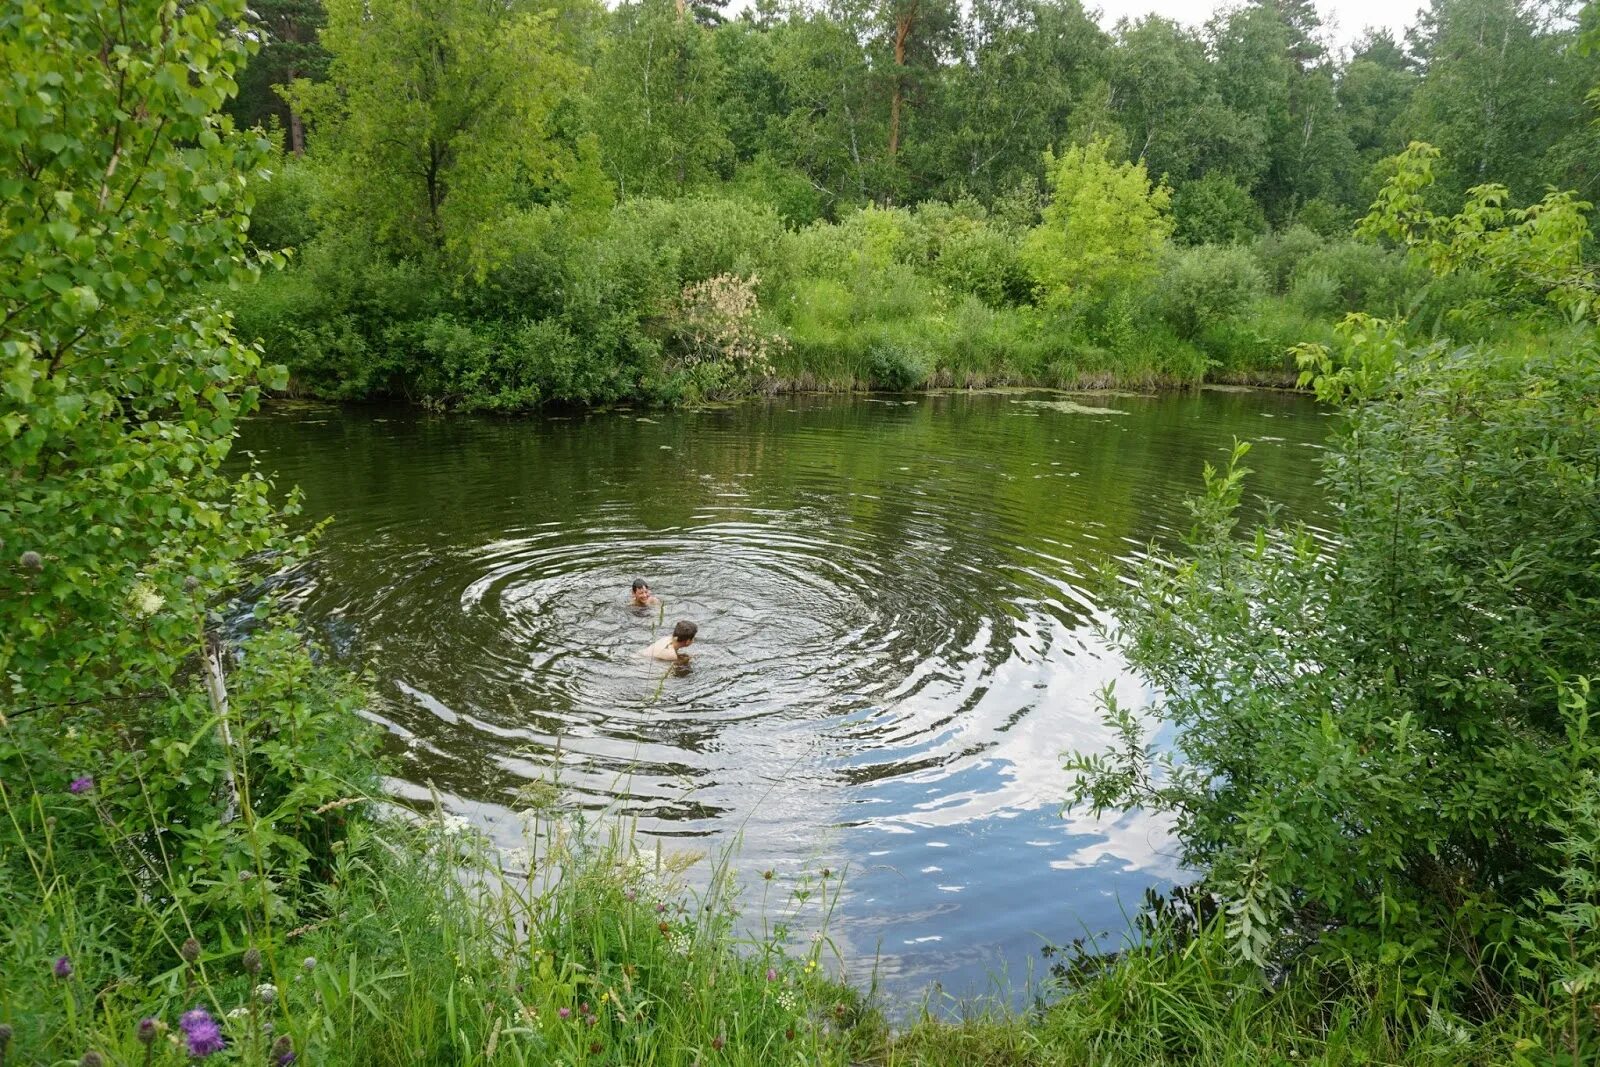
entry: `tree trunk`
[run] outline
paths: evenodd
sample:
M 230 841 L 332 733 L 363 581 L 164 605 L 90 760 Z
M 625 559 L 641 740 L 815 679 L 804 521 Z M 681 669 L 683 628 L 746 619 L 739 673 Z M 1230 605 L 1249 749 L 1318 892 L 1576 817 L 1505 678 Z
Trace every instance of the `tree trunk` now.
M 904 90 L 904 78 L 903 71 L 906 59 L 906 44 L 917 14 L 918 3 L 914 2 L 901 10 L 895 21 L 894 54 L 895 71 L 890 106 L 888 153 L 891 163 L 896 157 L 899 149 L 902 105 Z
M 291 153 L 296 157 L 303 157 L 305 149 L 304 125 L 302 117 L 298 111 L 291 105 L 289 109 L 289 145 Z M 297 76 L 297 71 L 291 66 L 285 72 L 286 83 L 292 85 Z

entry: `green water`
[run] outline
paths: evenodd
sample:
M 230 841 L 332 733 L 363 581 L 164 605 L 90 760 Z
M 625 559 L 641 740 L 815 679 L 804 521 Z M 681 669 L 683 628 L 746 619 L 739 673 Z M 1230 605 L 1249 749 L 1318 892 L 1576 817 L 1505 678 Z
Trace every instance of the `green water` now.
M 643 832 L 703 848 L 742 834 L 741 868 L 791 877 L 826 866 L 850 871 L 833 932 L 859 974 L 874 961 L 890 990 L 914 990 L 937 978 L 954 994 L 982 993 L 994 973 L 1017 979 L 1039 964 L 1039 944 L 1105 930 L 1119 937 L 1143 890 L 1181 876 L 1164 826 L 1139 815 L 1099 821 L 1061 814 L 1060 751 L 1103 743 L 1094 695 L 1108 681 L 1131 703 L 1148 696 L 1096 633 L 1103 569 L 1183 530 L 1203 462 L 1221 460 L 1234 437 L 1254 440 L 1252 492 L 1316 523 L 1315 459 L 1329 420 L 1305 399 L 1274 392 L 1207 392 L 1159 397 L 1000 393 L 767 400 L 687 414 L 621 410 L 513 421 L 429 417 L 405 410 L 282 405 L 247 423 L 242 444 L 281 482 L 305 489 L 307 519 L 336 519 L 290 588 L 336 653 L 371 670 L 381 694 L 372 714 L 391 734 L 395 796 L 424 801 L 431 782 L 449 805 L 507 843 L 515 841 L 517 794 L 531 781 L 558 777 L 572 802 L 639 814 Z M 686 669 L 640 657 L 662 620 L 695 619 L 701 631 Z M 660 613 L 627 607 L 628 583 L 645 577 L 665 603 Z

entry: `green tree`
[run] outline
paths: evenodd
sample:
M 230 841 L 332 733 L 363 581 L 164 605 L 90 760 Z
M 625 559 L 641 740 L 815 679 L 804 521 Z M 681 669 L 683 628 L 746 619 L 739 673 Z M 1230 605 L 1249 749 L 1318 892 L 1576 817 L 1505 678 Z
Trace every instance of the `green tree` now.
M 196 640 L 196 607 L 229 583 L 239 560 L 263 547 L 273 535 L 265 482 L 222 475 L 236 419 L 254 405 L 263 372 L 257 352 L 231 335 L 227 315 L 194 297 L 197 286 L 243 280 L 254 269 L 245 251 L 252 182 L 271 148 L 259 134 L 240 134 L 219 110 L 232 93 L 250 42 L 227 28 L 244 20 L 243 0 L 198 0 L 177 11 L 162 0 L 128 0 L 116 8 L 85 0 L 11 4 L 0 20 L 0 256 L 0 457 L 8 487 L 0 496 L 0 685 L 8 708 L 128 696 L 169 684 Z
M 733 156 L 722 111 L 725 78 L 721 61 L 710 32 L 671 0 L 638 0 L 620 5 L 609 17 L 587 100 L 588 125 L 597 134 L 604 166 L 624 196 L 681 194 L 688 189 L 726 175 Z
M 1584 120 L 1583 95 L 1591 87 L 1580 82 L 1571 55 L 1572 31 L 1557 24 L 1560 10 L 1525 0 L 1434 0 L 1411 35 L 1411 49 L 1426 71 L 1405 118 L 1406 138 L 1436 144 L 1443 154 L 1438 190 L 1443 202 L 1459 201 L 1468 188 L 1488 181 L 1507 185 L 1524 202 L 1535 197 L 1552 176 L 1542 170 L 1547 152 Z
M 825 10 L 791 10 L 785 20 L 772 29 L 775 72 L 781 85 L 779 110 L 767 124 L 767 150 L 773 161 L 798 171 L 834 205 L 863 203 L 877 198 L 886 183 L 883 152 L 888 140 L 886 114 L 876 93 L 866 43 L 872 39 L 872 11 L 863 0 L 831 0 Z
M 1337 89 L 1338 106 L 1357 161 L 1359 175 L 1370 174 L 1375 164 L 1402 148 L 1396 124 L 1408 108 L 1420 78 L 1393 37 L 1383 31 L 1370 32 L 1356 43 L 1349 61 L 1340 72 Z M 1368 188 L 1359 190 L 1369 202 L 1374 189 Z
M 1074 0 L 980 0 L 969 7 L 956 60 L 938 80 L 937 127 L 929 130 L 924 166 L 932 195 L 951 199 L 967 193 L 989 201 L 1025 181 L 1043 180 L 1038 149 L 1070 131 L 1075 141 L 1109 133 L 1109 129 L 1085 130 L 1080 122 L 1105 80 L 1109 39 Z
M 935 93 L 943 62 L 953 52 L 959 16 L 956 7 L 947 0 L 882 0 L 876 13 L 881 27 L 881 55 L 874 66 L 882 72 L 887 100 L 887 120 L 885 158 L 888 186 L 882 191 L 886 200 L 904 199 L 920 183 L 914 173 L 909 175 L 901 154 L 905 142 L 916 125 L 912 110 L 920 111 L 924 102 Z M 936 115 L 930 128 L 939 122 Z
M 1172 225 L 1167 213 L 1171 194 L 1163 183 L 1152 186 L 1143 163 L 1121 163 L 1109 158 L 1109 142 L 1101 140 L 1068 148 L 1059 156 L 1047 152 L 1045 160 L 1051 197 L 1039 226 L 1029 233 L 1022 250 L 1025 264 L 1050 301 L 1063 301 L 1081 292 L 1093 293 L 1114 285 L 1129 285 L 1153 272 Z
M 279 91 L 299 79 L 320 80 L 325 76 L 328 56 L 318 37 L 326 18 L 321 0 L 257 0 L 252 9 L 254 13 L 253 30 L 260 35 L 260 47 L 239 78 L 240 90 L 227 109 L 242 126 L 280 124 L 287 130 L 286 148 L 297 157 L 305 152 L 305 133 L 303 116 L 288 104 Z
M 1221 174 L 1210 174 L 1178 186 L 1171 199 L 1175 237 L 1188 245 L 1241 243 L 1266 230 L 1264 213 L 1247 191 L 1233 179 Z
M 1259 115 L 1242 113 L 1229 106 L 1218 91 L 1216 69 L 1208 60 L 1205 42 L 1197 35 L 1170 21 L 1151 16 L 1136 23 L 1119 23 L 1116 46 L 1110 58 L 1110 87 L 1117 115 L 1127 132 L 1131 156 L 1144 162 L 1150 173 L 1180 182 L 1220 171 L 1251 188 L 1266 165 L 1267 131 Z
M 553 15 L 520 2 L 504 4 L 487 0 L 331 0 L 322 40 L 330 52 L 329 81 L 316 85 L 302 78 L 287 94 L 320 131 L 334 175 L 331 209 L 346 232 L 369 233 L 395 255 L 467 261 L 483 228 L 514 204 L 558 176 L 567 154 L 551 135 L 552 110 L 576 81 L 577 69 Z

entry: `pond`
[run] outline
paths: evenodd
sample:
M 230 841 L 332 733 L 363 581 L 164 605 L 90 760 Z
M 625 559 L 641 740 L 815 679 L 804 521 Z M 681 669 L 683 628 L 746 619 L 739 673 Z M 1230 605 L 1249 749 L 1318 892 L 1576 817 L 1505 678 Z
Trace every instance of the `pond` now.
M 1320 510 L 1314 460 L 1329 419 L 1304 397 L 1274 392 L 1209 390 L 1157 396 L 1006 391 L 899 396 L 783 397 L 688 413 L 622 409 L 514 420 L 430 416 L 411 410 L 280 403 L 245 424 L 241 445 L 278 481 L 305 490 L 305 521 L 334 518 L 292 589 L 307 618 L 339 656 L 370 671 L 380 691 L 371 715 L 389 732 L 395 797 L 426 804 L 431 784 L 449 808 L 509 845 L 519 836 L 518 795 L 530 782 L 557 778 L 569 802 L 637 815 L 648 846 L 714 851 L 738 838 L 737 868 L 748 883 L 770 869 L 781 887 L 826 868 L 846 875 L 830 930 L 857 980 L 875 973 L 892 1001 L 939 983 L 947 996 L 978 996 L 1043 972 L 1042 944 L 1104 933 L 1114 948 L 1146 891 L 1182 876 L 1165 825 L 1139 814 L 1098 820 L 1063 811 L 1062 751 L 1103 745 L 1097 692 L 1110 682 L 1128 704 L 1149 698 L 1099 634 L 1106 567 L 1180 535 L 1205 461 L 1220 462 L 1234 437 L 1253 441 L 1250 508 L 1267 499 L 1314 523 Z M 686 670 L 646 659 L 639 651 L 681 617 L 701 627 Z M 663 607 L 636 611 L 626 603 L 633 578 L 648 580 Z

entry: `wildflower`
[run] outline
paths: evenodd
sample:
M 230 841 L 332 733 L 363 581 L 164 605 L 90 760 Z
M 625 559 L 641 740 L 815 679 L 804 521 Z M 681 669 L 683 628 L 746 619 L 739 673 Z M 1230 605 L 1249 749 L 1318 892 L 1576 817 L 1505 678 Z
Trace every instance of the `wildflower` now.
M 270 1054 L 271 1061 L 281 1067 L 286 1067 L 294 1062 L 297 1056 L 293 1048 L 293 1039 L 291 1035 L 286 1034 L 279 1037 L 272 1046 Z
M 712 1039 L 712 1047 L 714 1051 L 721 1051 L 725 1045 L 725 1040 L 720 1034 Z
M 589 1047 L 590 1053 L 597 1055 L 602 1052 L 603 1046 L 601 1042 L 597 1041 L 592 1041 Z
M 151 1045 L 157 1036 L 160 1026 L 159 1021 L 152 1017 L 143 1017 L 137 1025 L 136 1034 L 137 1038 L 140 1043 L 147 1046 Z
M 558 1009 L 558 1017 L 563 1020 L 569 1019 L 571 1015 L 571 1009 L 563 1006 Z
M 104 1059 L 100 1053 L 91 1050 L 84 1053 L 79 1062 L 79 1067 L 104 1067 Z
M 65 979 L 71 976 L 73 972 L 72 964 L 67 956 L 62 956 L 57 958 L 53 966 L 53 973 L 57 979 Z
M 276 986 L 271 983 L 264 983 L 256 987 L 255 993 L 258 999 L 264 1004 L 270 1005 L 275 1001 L 277 994 Z
M 221 1050 L 225 1044 L 219 1024 L 204 1007 L 198 1006 L 180 1017 L 180 1027 L 183 1031 L 190 1056 L 194 1058 L 203 1058 Z
M 769 967 L 765 973 L 766 981 L 770 983 L 776 981 L 778 975 L 775 969 Z
M 671 927 L 669 923 L 664 921 L 658 923 L 658 929 L 662 935 L 669 935 L 671 931 Z
M 72 780 L 69 785 L 69 790 L 72 794 L 79 795 L 91 791 L 94 787 L 94 780 L 92 776 L 80 776 Z
M 792 1041 L 795 1039 L 796 1033 L 794 1028 L 791 1024 L 785 1031 L 785 1040 Z
M 815 960 L 808 960 L 803 970 L 808 974 L 815 971 L 817 968 L 817 964 Z
M 635 890 L 629 887 L 624 894 L 625 900 L 630 903 L 634 902 L 637 898 L 637 894 Z
M 821 872 L 822 878 L 826 879 L 830 877 L 832 873 L 830 868 L 824 867 Z
M 34 573 L 40 572 L 43 568 L 43 561 L 41 556 L 37 551 L 29 550 L 22 553 L 19 558 L 19 563 L 24 570 Z
M 187 963 L 191 964 L 197 961 L 201 953 L 201 946 L 197 939 L 191 936 L 182 943 L 179 950 L 180 957 Z
M 302 966 L 305 971 L 309 972 L 315 969 L 317 962 L 316 958 L 313 956 L 307 956 L 303 961 Z
M 774 872 L 772 869 L 763 870 L 762 876 L 763 880 L 770 881 L 774 878 Z
M 244 970 L 249 974 L 253 976 L 260 972 L 262 965 L 261 954 L 257 948 L 251 947 L 244 952 L 241 962 Z
M 164 598 L 148 583 L 140 582 L 134 586 L 130 593 L 129 599 L 132 606 L 137 613 L 145 617 L 153 616 L 164 604 Z
M 663 903 L 656 903 L 655 909 L 658 914 L 664 913 L 666 910 L 666 905 Z

